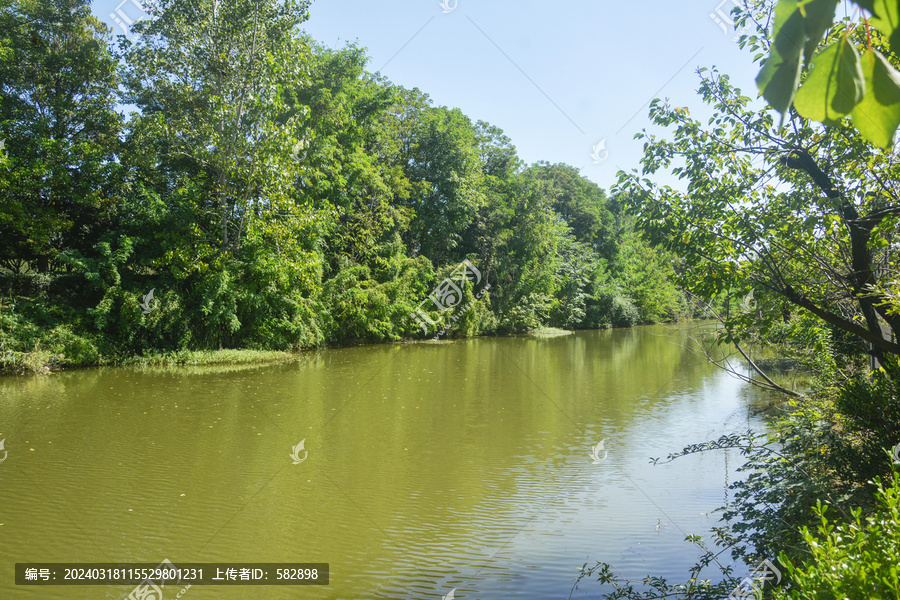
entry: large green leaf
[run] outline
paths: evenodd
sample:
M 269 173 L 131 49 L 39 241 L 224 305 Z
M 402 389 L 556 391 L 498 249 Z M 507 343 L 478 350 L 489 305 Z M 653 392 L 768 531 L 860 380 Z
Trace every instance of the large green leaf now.
M 799 83 L 801 69 L 804 59 L 808 62 L 809 58 L 833 20 L 838 0 L 779 0 L 774 12 L 773 41 L 769 55 L 756 79 L 757 85 L 767 102 L 783 115 L 790 107 Z
M 767 102 L 780 113 L 784 114 L 792 103 L 795 91 L 799 83 L 801 57 L 799 56 L 791 62 L 786 62 L 773 53 L 767 60 L 756 79 L 757 84 Z
M 865 93 L 865 79 L 859 57 L 847 35 L 829 45 L 813 58 L 807 79 L 798 91 L 794 100 L 794 105 L 798 113 L 806 118 L 832 125 L 850 113 L 863 98 Z
M 893 143 L 894 133 L 900 124 L 900 73 L 889 62 L 886 58 L 876 51 L 870 50 L 863 56 L 862 63 L 866 86 L 866 93 L 863 99 L 852 111 L 853 123 L 864 137 L 878 147 L 887 148 Z
M 770 53 L 756 79 L 757 85 L 767 102 L 782 114 L 790 107 L 799 79 L 803 44 L 805 40 L 805 31 L 802 13 L 798 10 L 796 0 L 781 0 L 776 7 L 773 34 L 773 42 Z
M 802 55 L 806 39 L 806 17 L 804 11 L 800 9 L 804 3 L 796 0 L 780 0 L 775 8 L 774 17 L 773 39 L 772 50 L 777 53 L 785 62 L 791 62 Z
M 839 0 L 809 0 L 800 3 L 800 10 L 804 15 L 804 22 L 807 39 L 804 49 L 804 53 L 807 66 L 816 49 L 827 31 L 834 21 L 836 10 Z

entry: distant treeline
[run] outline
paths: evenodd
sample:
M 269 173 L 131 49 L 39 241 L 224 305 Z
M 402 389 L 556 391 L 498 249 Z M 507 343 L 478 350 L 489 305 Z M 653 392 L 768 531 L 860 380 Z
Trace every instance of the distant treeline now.
M 0 5 L 0 134 L 7 154 L 0 153 L 0 351 L 63 354 L 65 364 L 85 364 L 155 351 L 219 348 L 294 349 L 329 344 L 388 341 L 434 335 L 422 322 L 456 319 L 447 336 L 524 332 L 538 327 L 593 328 L 672 320 L 686 313 L 686 302 L 673 282 L 674 257 L 645 243 L 616 202 L 571 166 L 543 163 L 525 166 L 500 128 L 471 120 L 459 110 L 433 106 L 427 95 L 366 72 L 366 52 L 352 45 L 336 51 L 316 44 L 301 31 L 308 6 L 295 2 L 235 0 L 213 3 L 196 0 L 161 1 L 150 7 L 154 18 L 134 27 L 135 43 L 121 37 L 114 47 L 108 29 L 92 16 L 86 0 L 14 1 Z M 455 298 L 446 281 L 465 259 L 478 270 L 459 288 L 465 298 Z M 429 318 L 413 318 L 420 308 Z

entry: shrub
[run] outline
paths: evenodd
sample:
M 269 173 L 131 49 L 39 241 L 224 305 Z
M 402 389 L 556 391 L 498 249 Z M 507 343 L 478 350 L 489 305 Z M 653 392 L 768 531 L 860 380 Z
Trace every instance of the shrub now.
M 860 599 L 883 600 L 900 598 L 900 483 L 895 474 L 890 486 L 884 488 L 880 479 L 876 479 L 876 497 L 881 506 L 872 514 L 862 519 L 860 508 L 853 510 L 851 522 L 835 525 L 826 518 L 827 506 L 818 503 L 814 511 L 821 521 L 817 528 L 818 536 L 811 533 L 807 527 L 803 527 L 802 534 L 810 555 L 799 560 L 790 558 L 782 551 L 779 558 L 792 582 L 790 591 L 778 590 L 775 598 L 797 600 L 829 600 Z

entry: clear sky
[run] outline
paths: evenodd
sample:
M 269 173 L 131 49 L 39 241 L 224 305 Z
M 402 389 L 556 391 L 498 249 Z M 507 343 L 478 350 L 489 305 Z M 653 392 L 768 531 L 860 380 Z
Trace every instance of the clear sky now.
M 616 170 L 637 168 L 642 146 L 632 136 L 648 125 L 647 110 L 652 97 L 669 97 L 675 105 L 689 107 L 693 115 L 707 115 L 697 94 L 697 66 L 716 66 L 748 95 L 756 97 L 755 70 L 750 53 L 738 48 L 730 22 L 713 20 L 717 9 L 727 16 L 734 0 L 645 0 L 638 2 L 603 0 L 565 0 L 556 3 L 534 0 L 443 0 L 397 0 L 386 2 L 353 0 L 315 0 L 305 29 L 312 37 L 334 48 L 353 40 L 368 50 L 370 71 L 379 71 L 395 83 L 429 93 L 435 104 L 459 108 L 473 120 L 483 120 L 503 128 L 527 164 L 540 160 L 566 163 L 580 169 L 583 174 L 607 189 L 614 183 Z M 94 0 L 93 11 L 119 34 L 123 32 L 110 13 L 136 15 L 135 0 Z M 602 139 L 606 149 L 597 151 L 598 165 L 590 154 Z

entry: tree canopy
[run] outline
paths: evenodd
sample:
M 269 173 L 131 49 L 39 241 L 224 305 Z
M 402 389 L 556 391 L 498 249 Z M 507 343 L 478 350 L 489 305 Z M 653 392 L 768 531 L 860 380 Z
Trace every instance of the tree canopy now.
M 145 5 L 150 18 L 133 25 L 133 36 L 112 41 L 106 28 L 90 15 L 87 0 L 8 0 L 0 6 L 2 90 L 0 139 L 6 139 L 10 157 L 0 165 L 3 210 L 0 219 L 0 294 L 30 300 L 1 315 L 4 336 L 18 350 L 47 347 L 80 364 L 158 350 L 229 347 L 292 349 L 326 344 L 397 340 L 427 335 L 413 314 L 446 324 L 450 313 L 427 299 L 467 259 L 491 288 L 465 290 L 465 304 L 449 335 L 522 332 L 544 325 L 575 329 L 674 319 L 688 310 L 674 283 L 672 258 L 646 244 L 614 200 L 569 165 L 543 163 L 524 165 L 500 127 L 472 120 L 458 109 L 434 105 L 424 91 L 403 88 L 367 71 L 366 52 L 352 44 L 336 51 L 319 45 L 302 31 L 309 4 L 291 0 L 161 0 Z
M 897 282 L 895 237 L 900 215 L 897 157 L 874 148 L 863 127 L 818 126 L 797 107 L 785 113 L 785 124 L 777 128 L 769 111 L 752 108 L 752 100 L 731 85 L 728 76 L 711 69 L 700 69 L 699 93 L 715 114 L 705 123 L 691 116 L 689 110 L 658 100 L 651 105 L 651 122 L 672 132 L 669 140 L 646 131 L 637 135 L 646 142 L 641 172 L 622 173 L 616 190 L 652 239 L 684 260 L 682 279 L 687 287 L 708 300 L 724 293 L 742 299 L 752 292 L 753 308 L 731 314 L 732 334 L 749 324 L 767 332 L 795 307 L 870 346 L 877 359 L 900 353 L 895 335 L 900 329 L 894 291 Z M 865 47 L 871 35 L 866 24 L 847 20 L 808 34 L 811 45 L 802 51 L 810 57 L 824 38 L 839 35 L 843 43 Z M 786 17 L 786 3 L 800 11 L 804 2 L 757 3 L 755 11 L 773 10 L 774 22 L 772 52 L 777 52 L 778 37 Z M 685 183 L 683 191 L 655 183 L 653 175 L 665 169 Z M 814 68 L 805 72 L 798 96 L 822 71 Z M 776 59 L 759 54 L 764 73 Z M 805 27 L 821 3 L 809 3 Z M 896 68 L 897 56 L 889 51 L 885 58 Z M 759 48 L 765 44 L 755 37 L 747 43 Z

